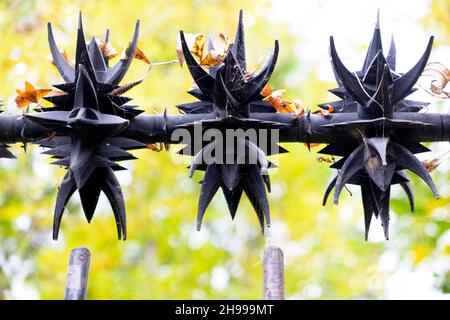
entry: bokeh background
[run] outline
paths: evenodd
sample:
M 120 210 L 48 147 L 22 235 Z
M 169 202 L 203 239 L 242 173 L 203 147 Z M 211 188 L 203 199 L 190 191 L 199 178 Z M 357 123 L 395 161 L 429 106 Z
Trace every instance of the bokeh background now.
M 450 210 L 449 162 L 445 161 L 432 173 L 442 197 L 435 201 L 425 184 L 412 177 L 418 207 L 414 215 L 409 214 L 407 197 L 395 186 L 392 196 L 391 241 L 384 240 L 379 219 L 373 221 L 368 243 L 364 241 L 363 217 L 359 191 L 351 188 L 352 196 L 344 192 L 339 205 L 321 206 L 323 190 L 331 171 L 327 165 L 316 160 L 316 148 L 310 152 L 301 144 L 284 145 L 291 152 L 280 157 L 278 170 L 272 177 L 273 188 L 270 198 L 273 225 L 265 236 L 260 235 L 257 219 L 246 199 L 242 201 L 235 220 L 231 220 L 221 193 L 216 196 L 206 214 L 202 230 L 195 231 L 196 209 L 201 174 L 189 179 L 185 164 L 174 162 L 171 152 L 135 151 L 138 160 L 123 164 L 130 170 L 118 174 L 126 199 L 129 237 L 126 242 L 118 241 L 113 216 L 108 203 L 102 197 L 91 225 L 85 222 L 77 196 L 73 197 L 63 220 L 59 242 L 51 240 L 52 214 L 58 185 L 65 170 L 49 165 L 50 159 L 38 147 L 28 146 L 26 156 L 20 144 L 11 147 L 18 160 L 0 160 L 0 299 L 59 299 L 63 297 L 69 251 L 76 246 L 86 246 L 93 252 L 87 299 L 259 299 L 262 295 L 262 252 L 268 241 L 284 249 L 286 269 L 286 297 L 294 299 L 450 298 Z M 278 64 L 270 84 L 274 87 L 288 90 L 288 96 L 301 99 L 306 107 L 334 99 L 327 91 L 335 86 L 328 56 L 328 37 L 333 33 L 342 58 L 354 70 L 361 65 L 373 31 L 377 7 L 380 11 L 383 40 L 387 48 L 392 32 L 397 42 L 398 70 L 403 72 L 412 66 L 424 50 L 428 35 L 437 36 L 431 60 L 450 65 L 450 1 L 437 0 L 393 1 L 287 1 L 283 0 L 235 1 L 170 0 L 102 1 L 0 0 L 0 95 L 4 100 L 6 112 L 21 113 L 14 103 L 15 89 L 22 88 L 26 79 L 42 89 L 63 81 L 48 60 L 46 22 L 52 21 L 58 43 L 73 59 L 78 9 L 83 11 L 86 36 L 103 37 L 105 28 L 111 28 L 111 43 L 120 51 L 131 38 L 135 19 L 141 19 L 140 47 L 154 63 L 176 59 L 176 36 L 180 29 L 193 33 L 223 33 L 233 39 L 239 8 L 244 9 L 247 47 L 250 63 L 256 64 L 270 52 L 275 38 L 280 40 L 281 50 Z M 172 113 L 177 112 L 174 105 L 194 100 L 186 92 L 192 84 L 189 72 L 177 64 L 154 66 L 149 78 L 128 93 L 148 113 L 161 112 L 165 106 Z M 420 90 L 415 95 L 432 102 L 428 111 L 448 112 L 449 103 L 432 98 Z M 142 61 L 135 61 L 125 81 L 134 80 L 145 74 L 147 67 Z M 433 143 L 431 152 L 422 156 L 429 160 L 448 150 L 448 143 Z

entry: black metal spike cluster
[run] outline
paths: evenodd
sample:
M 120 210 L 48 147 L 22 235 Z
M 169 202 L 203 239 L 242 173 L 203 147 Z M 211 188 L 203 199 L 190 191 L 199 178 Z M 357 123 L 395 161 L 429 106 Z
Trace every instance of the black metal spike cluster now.
M 433 37 L 431 37 L 423 55 L 412 69 L 403 74 L 396 73 L 396 50 L 393 38 L 386 58 L 383 52 L 378 18 L 373 35 L 361 72 L 350 72 L 344 65 L 336 52 L 333 37 L 330 38 L 330 52 L 332 64 L 339 87 L 330 91 L 342 99 L 330 104 L 340 113 L 358 113 L 358 120 L 343 122 L 333 125 L 339 131 L 348 133 L 355 137 L 354 139 L 330 144 L 319 152 L 344 157 L 330 167 L 337 169 L 327 185 L 323 202 L 324 206 L 332 189 L 334 188 L 333 202 L 337 203 L 341 191 L 346 183 L 360 185 L 365 219 L 365 235 L 367 240 L 372 215 L 380 216 L 386 239 L 388 239 L 390 189 L 392 184 L 400 184 L 409 198 L 411 211 L 414 210 L 413 192 L 404 169 L 408 169 L 420 177 L 428 184 L 437 199 L 439 195 L 430 175 L 414 154 L 430 150 L 419 143 L 404 143 L 401 135 L 395 134 L 395 128 L 414 128 L 433 125 L 428 123 L 393 118 L 394 112 L 418 112 L 428 104 L 423 102 L 403 100 L 415 90 L 414 86 L 421 74 L 426 64 L 432 48 Z
M 390 187 L 394 184 L 400 184 L 406 192 L 413 211 L 414 205 L 411 185 L 405 172 L 406 168 L 423 179 L 438 197 L 433 181 L 423 165 L 416 159 L 415 154 L 429 150 L 420 143 L 434 141 L 450 141 L 450 114 L 419 112 L 428 104 L 404 99 L 415 90 L 414 86 L 429 57 L 433 39 L 429 43 L 423 55 L 411 70 L 403 74 L 396 71 L 396 51 L 393 39 L 386 57 L 383 52 L 378 21 L 361 71 L 350 72 L 339 58 L 332 37 L 330 41 L 331 59 L 338 86 L 330 91 L 341 99 L 319 106 L 326 108 L 331 104 L 335 111 L 326 117 L 311 113 L 298 117 L 292 114 L 278 113 L 260 94 L 273 72 L 278 56 L 278 42 L 264 66 L 255 74 L 247 71 L 243 24 L 241 11 L 235 41 L 228 49 L 223 63 L 205 70 L 190 53 L 183 32 L 180 32 L 183 53 L 188 67 L 197 87 L 188 92 L 200 101 L 178 105 L 181 115 L 147 115 L 126 102 L 132 99 L 121 96 L 123 87 L 118 85 L 126 73 L 135 54 L 139 27 L 138 22 L 131 42 L 123 57 L 112 68 L 94 38 L 88 45 L 85 39 L 80 15 L 74 68 L 69 64 L 57 49 L 50 23 L 48 27 L 50 49 L 55 63 L 65 82 L 56 86 L 63 94 L 45 98 L 55 106 L 23 115 L 0 114 L 0 157 L 14 157 L 7 149 L 8 143 L 31 142 L 50 149 L 44 152 L 57 160 L 53 163 L 68 169 L 59 189 L 55 209 L 53 236 L 56 240 L 64 209 L 75 190 L 79 192 L 83 209 L 88 221 L 92 219 L 101 190 L 105 193 L 112 207 L 116 221 L 119 239 L 127 237 L 124 199 L 114 171 L 125 169 L 116 162 L 135 158 L 126 151 L 141 148 L 150 143 L 182 143 L 172 135 L 176 129 L 183 128 L 191 132 L 191 141 L 181 153 L 193 156 L 190 171 L 191 177 L 196 170 L 205 171 L 198 204 L 197 224 L 199 229 L 206 209 L 220 187 L 223 191 L 231 216 L 235 216 L 242 194 L 246 194 L 256 212 L 263 232 L 265 220 L 270 225 L 269 208 L 266 190 L 270 191 L 270 181 L 266 171 L 273 166 L 266 156 L 287 151 L 281 148 L 264 150 L 271 142 L 239 137 L 230 145 L 218 138 L 207 142 L 194 133 L 200 125 L 203 134 L 210 128 L 219 131 L 227 140 L 226 130 L 233 129 L 278 130 L 279 142 L 328 143 L 321 153 L 343 157 L 331 166 L 336 170 L 325 191 L 324 204 L 334 187 L 333 199 L 336 204 L 345 184 L 355 184 L 361 186 L 367 238 L 372 216 L 380 217 L 388 239 Z M 227 163 L 210 152 L 222 145 Z M 208 43 L 210 51 L 215 46 L 210 37 Z M 245 151 L 243 156 L 239 154 L 238 149 Z M 207 160 L 204 155 L 211 155 L 212 159 Z M 109 31 L 104 42 L 109 41 Z
M 45 98 L 56 106 L 49 108 L 44 108 L 41 112 L 24 115 L 27 119 L 55 132 L 55 137 L 36 141 L 39 145 L 50 149 L 44 152 L 57 160 L 54 164 L 66 167 L 68 170 L 59 188 L 54 216 L 53 238 L 57 239 L 62 216 L 66 205 L 73 193 L 78 190 L 86 219 L 91 222 L 101 191 L 105 193 L 112 207 L 117 225 L 118 237 L 126 240 L 126 220 L 124 200 L 119 182 L 115 176 L 114 171 L 125 169 L 115 162 L 136 158 L 125 150 L 141 148 L 145 145 L 136 140 L 116 136 L 128 126 L 129 120 L 142 113 L 133 106 L 125 105 L 131 99 L 113 94 L 129 67 L 136 48 L 140 21 L 137 22 L 132 42 L 125 55 L 114 67 L 110 68 L 108 58 L 104 57 L 95 39 L 86 45 L 80 13 L 77 39 L 75 68 L 72 68 L 57 49 L 50 23 L 48 27 L 50 49 L 56 66 L 66 83 L 55 86 L 66 94 Z M 107 31 L 107 42 L 109 36 Z
M 284 125 L 273 121 L 264 121 L 250 118 L 250 112 L 275 112 L 274 108 L 269 104 L 263 101 L 260 93 L 268 81 L 275 67 L 279 50 L 278 41 L 275 41 L 274 51 L 260 71 L 254 75 L 247 72 L 242 10 L 239 15 L 239 20 L 234 43 L 229 46 L 225 59 L 220 65 L 209 68 L 208 72 L 202 68 L 191 54 L 182 31 L 180 35 L 183 52 L 189 70 L 195 82 L 198 87 L 188 92 L 200 100 L 199 102 L 179 105 L 179 109 L 189 114 L 198 113 L 211 113 L 215 118 L 186 124 L 182 127 L 191 129 L 196 125 L 201 124 L 204 130 L 213 128 L 225 133 L 225 129 L 274 129 Z M 231 158 L 236 161 L 229 163 L 225 163 L 219 159 L 206 163 L 203 158 L 205 153 L 218 145 L 226 146 L 226 142 L 216 140 L 203 146 L 199 152 L 195 154 L 190 167 L 191 178 L 195 170 L 205 170 L 199 199 L 197 219 L 197 228 L 200 229 L 203 216 L 210 202 L 219 188 L 222 189 L 232 218 L 234 218 L 243 192 L 247 195 L 257 215 L 262 232 L 264 231 L 264 219 L 270 227 L 269 206 L 265 186 L 270 193 L 270 181 L 267 171 L 272 164 L 266 159 L 266 154 L 258 145 L 247 139 L 243 138 L 237 140 L 233 150 L 224 150 L 223 154 L 232 153 L 241 148 L 245 150 L 246 159 L 241 159 L 243 163 L 238 163 L 234 153 Z M 214 48 L 211 36 L 208 40 L 210 50 Z M 257 163 L 249 163 L 252 158 L 257 159 Z

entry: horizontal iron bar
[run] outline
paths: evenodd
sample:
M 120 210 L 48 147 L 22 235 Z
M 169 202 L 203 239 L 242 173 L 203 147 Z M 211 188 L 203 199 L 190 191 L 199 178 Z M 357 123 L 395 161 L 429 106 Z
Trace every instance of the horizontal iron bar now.
M 354 121 L 361 120 L 356 113 L 338 113 L 327 116 L 312 114 L 308 116 L 302 116 L 295 120 L 293 114 L 279 113 L 250 113 L 250 119 L 276 122 L 288 125 L 280 130 L 279 138 L 281 142 L 337 143 L 355 139 L 356 135 L 355 131 L 344 130 L 339 124 Z M 153 115 L 146 115 L 142 114 L 131 120 L 127 129 L 120 134 L 121 136 L 133 138 L 143 143 L 156 143 L 160 142 L 177 143 L 170 138 L 171 132 L 189 123 L 214 119 L 213 115 L 207 114 Z M 401 137 L 401 142 L 419 142 L 450 141 L 450 114 L 424 113 L 399 112 L 394 114 L 392 120 L 404 120 L 425 123 L 429 125 L 417 125 L 413 127 L 394 128 L 390 129 L 392 137 Z M 1 114 L 0 119 L 0 143 L 10 143 L 31 142 L 51 136 L 52 132 L 36 124 L 20 115 L 9 115 Z M 308 133 L 308 126 L 311 133 Z

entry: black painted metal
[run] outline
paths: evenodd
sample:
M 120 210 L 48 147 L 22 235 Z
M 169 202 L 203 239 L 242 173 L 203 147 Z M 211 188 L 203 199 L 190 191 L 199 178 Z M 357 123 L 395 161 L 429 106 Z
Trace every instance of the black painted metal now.
M 127 104 L 131 99 L 113 93 L 126 73 L 134 55 L 139 31 L 139 21 L 126 56 L 112 67 L 102 55 L 94 39 L 86 46 L 80 15 L 78 31 L 75 69 L 68 65 L 57 49 L 50 23 L 48 27 L 50 49 L 55 63 L 65 82 L 55 87 L 63 91 L 64 95 L 46 98 L 55 105 L 38 112 L 21 115 L 0 114 L 0 157 L 12 157 L 6 144 L 22 142 L 31 142 L 50 149 L 44 152 L 57 160 L 55 164 L 69 169 L 59 189 L 56 203 L 53 235 L 56 240 L 64 208 L 72 194 L 78 189 L 86 219 L 92 219 L 100 192 L 104 192 L 111 203 L 116 220 L 119 238 L 126 238 L 125 204 L 114 171 L 123 169 L 116 161 L 135 159 L 127 150 L 143 148 L 145 144 L 154 143 L 174 144 L 180 142 L 172 137 L 174 130 L 182 128 L 191 132 L 198 125 L 219 130 L 249 128 L 279 130 L 279 142 L 328 143 L 321 153 L 344 157 L 331 166 L 336 170 L 326 190 L 324 203 L 334 187 L 333 201 L 337 203 L 340 192 L 346 183 L 361 185 L 366 225 L 366 239 L 372 215 L 380 216 L 387 239 L 388 235 L 390 185 L 398 183 L 403 187 L 413 208 L 412 190 L 405 172 L 407 168 L 421 177 L 430 187 L 437 198 L 438 194 L 431 177 L 413 154 L 429 150 L 420 143 L 435 141 L 450 141 L 450 115 L 420 112 L 428 104 L 404 99 L 410 94 L 428 59 L 433 39 L 431 38 L 422 56 L 411 70 L 403 74 L 396 70 L 396 50 L 393 40 L 386 57 L 383 52 L 378 21 L 361 71 L 350 72 L 338 57 L 333 38 L 330 39 L 330 52 L 338 88 L 331 90 L 340 100 L 319 106 L 332 105 L 335 111 L 328 116 L 308 113 L 301 117 L 279 113 L 263 99 L 260 93 L 274 71 L 279 49 L 277 41 L 264 67 L 255 75 L 247 73 L 242 16 L 240 12 L 236 37 L 221 65 L 204 70 L 194 59 L 186 44 L 183 32 L 179 33 L 187 66 L 198 88 L 188 91 L 200 101 L 177 106 L 182 113 L 178 115 L 147 115 Z M 234 218 L 242 193 L 246 193 L 257 214 L 263 232 L 265 221 L 269 226 L 270 220 L 266 188 L 270 191 L 270 180 L 266 172 L 271 166 L 259 144 L 253 145 L 244 139 L 239 141 L 249 154 L 263 155 L 256 164 L 244 163 L 219 164 L 198 162 L 206 148 L 216 143 L 202 144 L 198 152 L 188 152 L 194 157 L 191 166 L 191 176 L 194 170 L 205 170 L 200 196 L 197 220 L 199 229 L 207 206 L 219 188 L 223 191 L 232 217 Z M 213 44 L 209 41 L 210 50 Z

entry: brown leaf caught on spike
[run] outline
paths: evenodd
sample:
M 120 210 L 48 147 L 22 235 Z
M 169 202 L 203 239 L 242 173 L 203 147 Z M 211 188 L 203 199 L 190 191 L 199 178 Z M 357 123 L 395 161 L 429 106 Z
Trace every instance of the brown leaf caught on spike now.
M 203 57 L 203 53 L 205 41 L 205 37 L 201 34 L 198 34 L 195 39 L 191 49 L 190 50 L 193 55 L 197 58 L 197 60 L 201 61 Z
M 16 95 L 15 101 L 18 107 L 22 108 L 26 107 L 32 103 L 39 103 L 39 99 L 40 100 L 50 92 L 53 90 L 49 89 L 35 89 L 33 85 L 27 81 L 25 83 L 25 88 L 23 91 L 19 89 L 16 89 L 17 97 Z
M 136 47 L 135 54 L 134 53 L 134 58 L 145 62 L 146 63 L 150 65 L 151 63 L 150 59 L 146 56 L 144 52 L 138 47 Z
M 200 62 L 203 58 L 203 52 L 205 41 L 205 37 L 201 34 L 196 33 L 196 34 L 189 33 L 185 33 L 184 36 L 189 49 L 196 59 Z M 182 48 L 181 41 L 179 33 L 177 36 L 176 49 L 178 60 L 182 68 L 185 61 Z
M 296 119 L 305 114 L 305 112 L 303 107 L 303 103 L 298 99 L 293 100 L 283 96 L 288 91 L 283 89 L 279 90 L 273 90 L 273 88 L 268 85 L 263 88 L 260 94 L 266 97 L 262 100 L 268 102 L 280 113 L 290 113 L 295 114 L 294 119 Z
M 450 150 L 447 151 L 434 159 L 428 160 L 424 160 L 420 162 L 424 165 L 424 166 L 428 172 L 431 172 L 435 170 L 442 162 L 442 160 L 444 160 L 449 157 L 450 153 Z
M 316 158 L 316 159 L 319 163 L 323 162 L 324 163 L 330 163 L 328 164 L 334 163 L 334 159 L 331 157 L 327 157 L 319 155 Z M 310 145 L 311 147 L 311 144 Z
M 163 146 L 162 143 L 158 143 L 156 144 L 146 144 L 145 147 L 153 151 L 157 152 L 161 152 L 163 150 Z
M 226 54 L 222 52 L 215 50 L 210 50 L 206 55 L 200 62 L 200 65 L 203 66 L 213 67 L 218 65 L 222 63 L 224 61 Z
M 317 111 L 312 112 L 312 114 L 319 114 L 325 117 L 326 117 L 330 116 L 330 112 L 331 114 L 334 110 L 334 108 L 332 106 L 328 105 L 327 108 L 327 110 L 321 109 L 315 110 Z
M 101 40 L 97 40 L 97 43 L 101 52 L 104 58 L 111 59 L 117 56 L 119 54 L 111 44 L 110 42 L 106 42 Z
M 136 49 L 133 58 L 143 61 L 146 63 L 151 65 L 151 61 L 139 47 L 136 47 Z M 119 59 L 124 60 L 128 60 L 130 57 L 130 52 L 131 42 L 130 42 L 125 50 L 122 51 L 121 58 Z
M 263 97 L 267 97 L 268 96 L 274 91 L 272 87 L 268 84 L 266 85 L 265 85 L 263 89 L 260 93 Z
M 321 145 L 317 143 L 303 143 L 303 145 L 309 149 L 311 148 L 315 148 Z

